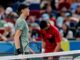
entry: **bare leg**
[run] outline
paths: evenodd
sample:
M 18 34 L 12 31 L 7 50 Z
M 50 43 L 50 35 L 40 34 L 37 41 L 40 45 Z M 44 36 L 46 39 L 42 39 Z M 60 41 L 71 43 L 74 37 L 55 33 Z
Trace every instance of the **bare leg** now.
M 53 60 L 53 57 L 48 57 L 48 60 Z

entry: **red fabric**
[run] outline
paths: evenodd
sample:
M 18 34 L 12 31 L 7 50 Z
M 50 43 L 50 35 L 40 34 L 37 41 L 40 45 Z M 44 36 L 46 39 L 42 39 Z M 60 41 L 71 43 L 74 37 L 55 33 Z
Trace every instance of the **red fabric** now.
M 4 29 L 0 29 L 0 34 L 4 34 Z
M 56 26 L 56 19 L 54 18 L 50 18 L 51 21 L 53 21 L 55 26 Z
M 43 39 L 46 44 L 45 49 L 45 53 L 52 52 L 53 52 L 56 46 L 56 44 L 61 42 L 61 38 L 58 30 L 55 26 L 51 26 L 47 29 L 49 30 L 43 31 L 45 30 L 41 30 L 41 34 Z M 54 42 L 52 44 L 49 40 L 49 38 L 53 37 L 51 36 L 54 36 L 54 40 L 53 38 Z
M 10 22 L 14 24 L 15 24 L 15 21 L 12 19 L 10 19 L 6 18 L 5 20 L 6 22 Z
M 39 10 L 31 10 L 30 13 L 30 15 L 33 15 L 37 17 L 35 18 L 39 18 L 41 15 Z
M 64 6 L 67 10 L 68 9 L 70 8 L 70 3 L 66 2 L 63 2 L 58 5 L 58 10 L 61 10 Z

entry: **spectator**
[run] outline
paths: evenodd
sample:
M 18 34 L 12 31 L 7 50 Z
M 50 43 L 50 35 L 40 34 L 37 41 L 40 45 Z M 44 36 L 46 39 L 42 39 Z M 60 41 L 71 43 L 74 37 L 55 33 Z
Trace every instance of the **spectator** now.
M 80 29 L 80 18 L 79 21 L 76 26 L 77 29 Z
M 56 0 L 51 0 L 50 4 L 51 2 L 51 8 L 54 10 L 56 10 L 55 1 Z
M 33 41 L 41 41 L 42 40 L 40 34 L 40 29 L 33 29 L 32 32 L 31 36 Z
M 43 15 L 42 13 L 41 20 L 43 20 L 48 21 L 50 18 L 49 14 L 45 13 Z
M 14 5 L 17 1 L 20 1 L 18 0 L 5 0 L 7 1 L 0 0 L 0 4 L 5 7 L 3 8 L 7 8 L 6 7 Z
M 63 2 L 59 3 L 58 8 L 59 11 L 63 9 L 69 10 L 70 8 L 70 3 L 67 2 L 67 0 L 63 0 Z
M 70 29 L 73 33 L 74 37 L 76 36 L 76 26 L 79 20 L 78 18 L 72 17 L 71 17 L 68 23 L 69 23 L 69 27 Z
M 4 41 L 13 40 L 14 33 L 15 33 L 14 29 L 14 25 L 11 23 L 7 23 L 5 24 L 4 25 L 4 31 L 3 35 L 0 34 L 1 39 Z
M 71 14 L 69 13 L 65 13 L 65 18 L 63 22 L 64 23 L 68 25 L 69 27 L 70 25 L 70 19 L 71 21 L 70 17 L 71 19 Z
M 5 13 L 4 15 L 5 11 L 5 10 L 3 6 L 0 6 L 0 20 L 3 20 L 5 17 Z
M 75 35 L 76 30 L 75 27 L 76 29 L 77 19 L 73 18 L 71 14 L 69 13 L 64 14 L 66 15 L 66 17 L 63 23 L 64 24 L 68 25 L 69 28 L 73 33 L 74 38 L 76 34 Z
M 70 28 L 73 32 L 75 38 L 76 36 L 76 32 L 75 34 L 76 30 L 76 26 L 79 21 L 80 13 L 80 5 L 78 5 L 76 10 L 75 13 L 74 12 L 71 18 L 70 24 Z M 78 33 L 77 35 L 79 35 Z
M 73 37 L 73 33 L 70 29 L 69 31 L 69 26 L 68 28 L 67 24 L 63 24 L 62 29 L 61 31 L 60 29 L 61 34 L 64 38 L 71 39 L 75 38 Z
M 7 14 L 4 20 L 7 22 L 11 22 L 11 23 L 15 24 L 16 20 L 18 17 L 18 15 L 14 12 L 10 12 L 12 13 Z
M 35 23 L 36 19 L 36 17 L 32 15 L 28 17 L 27 22 L 30 23 L 28 24 Z
M 46 12 L 42 15 L 43 17 L 42 21 L 43 20 L 47 20 L 51 23 L 49 24 L 56 25 L 56 21 L 55 21 L 58 14 L 57 11 L 53 10 L 52 9 L 51 5 L 48 5 L 46 8 Z
M 34 23 L 36 22 L 32 20 L 27 22 L 29 22 L 28 26 L 29 25 L 30 34 L 29 32 L 30 36 L 29 34 L 30 41 L 36 41 L 41 40 L 40 37 L 40 31 L 39 33 L 40 28 L 38 24 L 36 23 Z
M 75 12 L 77 8 L 78 5 L 80 5 L 80 0 L 75 0 L 71 5 L 70 9 L 71 9 L 72 12 Z
M 5 11 L 6 16 L 7 15 L 11 13 L 12 11 L 13 13 L 13 11 L 12 7 L 7 7 Z
M 47 12 L 50 16 L 54 16 L 56 18 L 58 16 L 58 12 L 54 9 L 53 10 L 50 4 L 46 7 L 46 14 Z
M 35 16 L 32 15 L 28 17 L 27 22 L 27 23 L 33 25 L 31 26 L 38 26 L 38 23 L 35 21 L 37 21 Z M 34 27 L 34 28 L 35 28 L 36 27 Z
M 41 4 L 40 5 L 41 9 L 45 10 L 49 2 L 50 1 L 42 0 L 41 0 Z
M 41 20 L 49 21 L 48 22 L 53 26 L 55 25 L 55 21 L 56 22 L 54 17 L 53 17 L 50 18 L 49 14 L 45 13 L 44 13 L 41 18 Z
M 52 3 L 49 2 L 45 4 L 42 10 L 43 10 L 43 13 L 48 13 L 48 14 L 56 17 L 58 14 L 56 10 L 51 8 L 54 8 L 52 7 Z M 53 1 L 54 0 L 52 0 L 52 1 Z
M 66 12 L 62 11 L 61 10 L 60 15 L 57 19 L 56 24 L 59 29 L 63 28 L 62 27 L 63 22 L 65 18 L 65 13 Z
M 76 26 L 76 36 L 77 40 L 80 40 L 80 19 L 78 23 Z
M 76 10 L 74 14 L 73 15 L 75 18 L 79 18 L 80 16 L 80 5 L 78 5 Z

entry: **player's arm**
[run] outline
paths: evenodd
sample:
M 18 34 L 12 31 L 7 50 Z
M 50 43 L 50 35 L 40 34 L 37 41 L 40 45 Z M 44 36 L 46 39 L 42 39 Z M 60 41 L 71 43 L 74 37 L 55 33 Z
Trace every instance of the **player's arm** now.
M 42 53 L 46 52 L 45 51 L 45 42 L 43 37 L 44 37 L 43 31 L 44 32 L 43 30 L 40 30 L 40 36 L 42 40 Z
M 45 52 L 45 43 L 43 39 L 42 42 L 42 52 Z
M 19 39 L 21 35 L 21 31 L 20 30 L 16 30 L 16 32 L 14 36 L 14 38 L 16 49 L 19 49 L 20 47 L 20 39 Z
M 54 51 L 54 52 L 58 52 L 60 49 L 60 43 L 57 43 L 57 45 Z
M 55 49 L 54 52 L 58 52 L 60 50 L 61 46 L 60 45 L 61 41 L 61 37 L 59 32 L 57 28 L 55 31 L 55 36 L 56 44 L 57 44 Z
M 42 39 L 42 48 L 46 49 L 45 48 L 45 43 Z
M 20 39 L 23 29 L 24 31 L 25 23 L 21 21 L 17 23 L 16 22 L 15 28 L 16 32 L 15 33 L 14 39 L 16 48 L 16 52 L 17 54 L 21 54 L 22 52 L 22 50 L 20 44 Z
M 16 32 L 14 36 L 14 40 L 16 49 L 17 54 L 21 54 L 20 47 L 20 39 L 19 39 L 21 35 L 22 31 L 21 33 L 21 30 L 16 30 Z

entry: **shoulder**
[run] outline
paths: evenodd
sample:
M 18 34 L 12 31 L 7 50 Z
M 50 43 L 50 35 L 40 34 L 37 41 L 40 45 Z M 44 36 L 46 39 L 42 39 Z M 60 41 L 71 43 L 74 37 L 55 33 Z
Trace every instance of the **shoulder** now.
M 64 19 L 64 18 L 60 16 L 56 19 L 59 20 Z
M 50 26 L 53 33 L 55 34 L 59 34 L 59 31 L 57 27 L 55 26 Z
M 21 22 L 24 21 L 20 18 L 18 18 L 16 22 Z
M 74 34 L 73 33 L 70 29 L 68 33 L 70 34 Z
M 16 22 L 16 24 L 24 24 L 25 23 L 22 19 L 18 18 Z
M 49 27 L 55 31 L 58 31 L 58 28 L 55 26 L 51 26 Z

